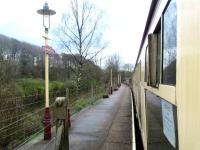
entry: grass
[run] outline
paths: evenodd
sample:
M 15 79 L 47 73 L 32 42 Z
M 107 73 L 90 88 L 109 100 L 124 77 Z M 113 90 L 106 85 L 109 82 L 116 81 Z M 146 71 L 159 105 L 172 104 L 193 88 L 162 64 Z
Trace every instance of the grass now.
M 100 91 L 92 97 L 91 96 L 89 97 L 83 97 L 79 99 L 76 100 L 71 106 L 72 112 L 73 114 L 78 112 L 82 110 L 84 108 L 88 106 L 92 105 L 98 100 L 101 98 L 102 98 L 103 93 L 102 90 Z

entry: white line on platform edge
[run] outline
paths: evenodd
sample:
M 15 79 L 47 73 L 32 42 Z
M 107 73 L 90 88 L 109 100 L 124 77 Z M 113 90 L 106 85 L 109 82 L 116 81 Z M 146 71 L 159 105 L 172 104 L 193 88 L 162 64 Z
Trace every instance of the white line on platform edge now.
M 133 105 L 133 96 L 131 92 L 131 98 L 132 112 L 132 150 L 136 150 L 135 139 L 135 132 L 134 119 L 134 112 L 133 108 L 134 110 Z

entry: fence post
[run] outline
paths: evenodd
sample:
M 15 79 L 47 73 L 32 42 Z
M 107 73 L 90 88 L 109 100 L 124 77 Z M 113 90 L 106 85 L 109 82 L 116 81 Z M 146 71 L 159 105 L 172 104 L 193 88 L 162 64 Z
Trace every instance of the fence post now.
M 106 82 L 104 86 L 104 90 L 105 92 L 103 96 L 103 98 L 109 98 L 110 89 L 110 85 L 109 82 Z
M 94 90 L 93 83 L 91 83 L 91 95 L 92 99 L 94 95 Z
M 111 67 L 110 74 L 110 93 L 112 96 L 113 90 L 113 80 L 112 69 Z
M 69 90 L 70 89 L 66 88 L 66 96 L 67 104 L 69 104 Z
M 67 106 L 69 107 L 66 107 L 67 113 L 67 114 L 66 122 L 68 126 L 68 130 L 71 126 L 71 122 L 70 113 L 69 100 L 69 90 L 70 89 L 66 88 L 66 94 Z
M 67 119 L 68 121 L 67 108 L 67 102 L 66 97 L 57 97 L 55 101 L 55 107 L 54 112 L 56 120 L 56 139 L 55 150 L 69 150 L 69 141 L 68 130 L 68 126 Z

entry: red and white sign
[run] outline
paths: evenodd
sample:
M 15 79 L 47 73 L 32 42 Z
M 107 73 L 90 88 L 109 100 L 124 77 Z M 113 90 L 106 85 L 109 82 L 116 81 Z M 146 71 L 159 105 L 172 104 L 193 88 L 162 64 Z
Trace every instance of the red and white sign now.
M 48 46 L 42 46 L 43 51 L 50 55 L 54 54 L 55 52 L 55 51 L 52 47 Z

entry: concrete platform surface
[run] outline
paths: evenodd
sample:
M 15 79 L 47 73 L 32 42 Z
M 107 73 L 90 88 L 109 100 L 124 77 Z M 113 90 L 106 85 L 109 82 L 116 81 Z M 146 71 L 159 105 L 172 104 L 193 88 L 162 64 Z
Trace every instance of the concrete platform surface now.
M 129 88 L 124 85 L 122 85 L 119 90 L 114 92 L 109 98 L 99 100 L 95 105 L 88 108 L 81 112 L 72 119 L 72 126 L 69 132 L 69 144 L 70 150 L 132 150 L 132 121 L 131 116 L 132 118 L 131 103 L 131 93 Z M 41 137 L 39 138 L 31 146 L 25 147 L 19 149 L 24 150 L 28 148 L 30 150 L 54 150 L 55 138 L 50 141 L 43 141 Z

